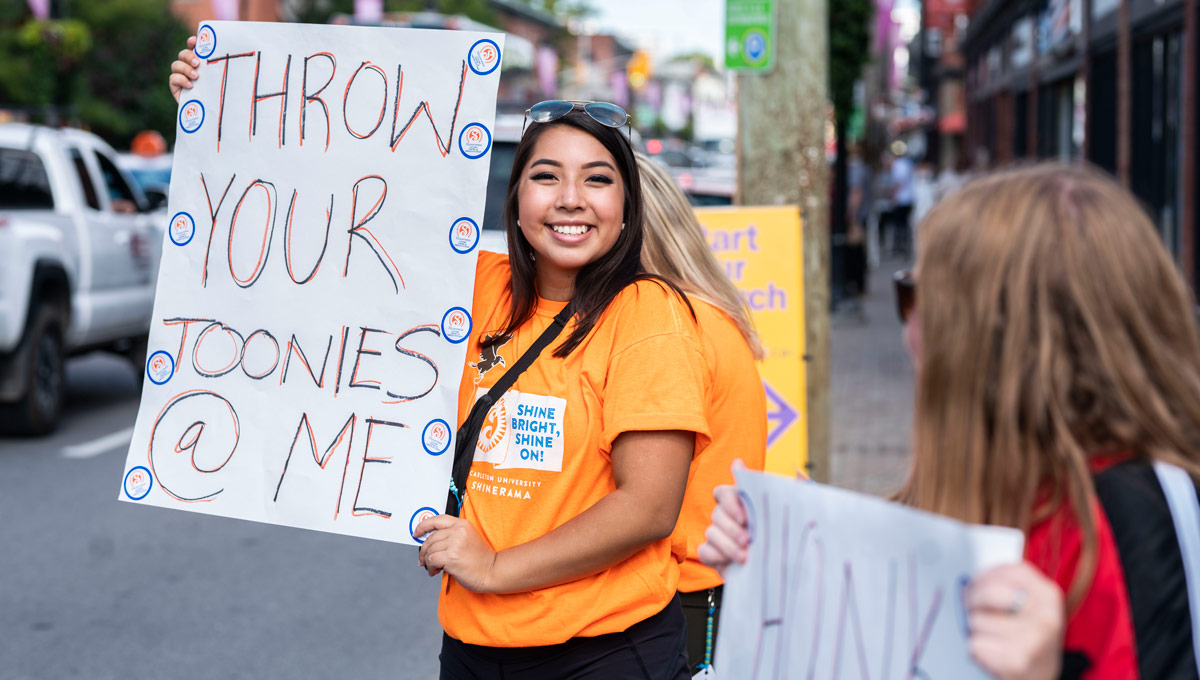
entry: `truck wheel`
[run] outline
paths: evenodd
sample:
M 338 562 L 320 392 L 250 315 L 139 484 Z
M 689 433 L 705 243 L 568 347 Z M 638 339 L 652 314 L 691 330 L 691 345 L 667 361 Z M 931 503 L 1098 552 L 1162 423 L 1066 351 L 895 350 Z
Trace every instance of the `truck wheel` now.
M 21 399 L 15 403 L 0 407 L 0 421 L 6 429 L 16 434 L 35 435 L 47 434 L 54 429 L 61 412 L 65 388 L 64 348 L 63 340 L 64 326 L 62 313 L 56 306 L 44 305 L 36 311 L 25 340 L 29 345 L 30 370 Z

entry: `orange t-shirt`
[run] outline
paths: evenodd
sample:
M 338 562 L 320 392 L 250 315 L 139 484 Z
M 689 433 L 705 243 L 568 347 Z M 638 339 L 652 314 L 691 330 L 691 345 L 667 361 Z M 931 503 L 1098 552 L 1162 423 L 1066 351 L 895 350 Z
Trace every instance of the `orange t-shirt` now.
M 686 493 L 676 530 L 687 542 L 686 562 L 682 563 L 678 591 L 695 592 L 720 585 L 723 581 L 716 571 L 700 562 L 697 553 L 715 506 L 713 490 L 717 485 L 734 483 L 731 467 L 732 461 L 740 457 L 749 469 L 762 470 L 765 463 L 767 428 L 765 392 L 751 351 L 740 331 L 730 318 L 713 305 L 693 297 L 691 301 L 695 310 L 701 333 L 702 348 L 711 387 L 706 410 L 712 440 L 702 454 L 694 457 Z
M 613 441 L 625 431 L 682 430 L 697 432 L 701 450 L 707 439 L 705 370 L 696 326 L 683 302 L 661 284 L 649 280 L 629 286 L 617 295 L 591 332 L 566 358 L 553 357 L 553 350 L 571 334 L 571 322 L 492 409 L 480 433 L 466 487 L 462 517 L 472 524 L 491 548 L 498 551 L 539 538 L 588 509 L 616 487 L 610 458 Z M 444 577 L 438 616 L 446 633 L 465 643 L 503 647 L 553 645 L 571 638 L 619 632 L 661 611 L 675 594 L 679 569 L 668 538 L 654 543 L 607 569 L 569 582 L 532 591 L 507 594 L 475 594 L 448 577 Z M 507 256 L 481 252 L 475 286 L 473 329 L 459 399 L 459 423 L 465 418 L 478 395 L 491 386 L 537 338 L 566 303 L 540 300 L 535 315 L 508 341 L 483 353 L 478 345 L 483 333 L 500 331 L 507 319 L 510 272 Z

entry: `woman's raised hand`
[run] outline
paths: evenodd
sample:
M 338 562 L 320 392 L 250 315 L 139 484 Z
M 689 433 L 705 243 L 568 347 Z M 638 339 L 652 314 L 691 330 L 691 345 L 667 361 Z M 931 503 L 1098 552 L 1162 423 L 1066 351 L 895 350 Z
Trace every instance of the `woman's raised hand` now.
M 202 62 L 192 51 L 196 43 L 196 36 L 187 39 L 187 48 L 179 52 L 177 59 L 171 65 L 171 74 L 169 78 L 169 88 L 174 99 L 178 102 L 180 98 L 182 91 L 193 87 L 193 81 L 199 77 L 198 69 Z
M 1058 678 L 1061 665 L 1065 614 L 1061 589 L 1027 561 L 1019 564 L 996 567 L 980 574 L 972 582 L 966 596 L 970 652 L 975 661 L 998 680 L 1037 680 Z

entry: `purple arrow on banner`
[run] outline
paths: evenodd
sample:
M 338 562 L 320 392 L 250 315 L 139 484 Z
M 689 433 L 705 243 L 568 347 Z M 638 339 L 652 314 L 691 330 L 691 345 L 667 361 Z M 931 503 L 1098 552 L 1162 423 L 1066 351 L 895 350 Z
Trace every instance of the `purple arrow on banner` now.
M 784 398 L 772 389 L 764 379 L 763 384 L 768 401 L 768 409 L 767 416 L 769 428 L 766 447 L 770 448 L 777 439 L 784 434 L 787 430 L 798 418 L 799 414 Z

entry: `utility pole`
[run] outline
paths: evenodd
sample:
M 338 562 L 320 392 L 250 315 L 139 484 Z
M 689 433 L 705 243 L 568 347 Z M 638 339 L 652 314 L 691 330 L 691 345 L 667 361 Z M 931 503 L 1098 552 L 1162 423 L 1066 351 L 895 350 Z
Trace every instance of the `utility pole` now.
M 1183 78 L 1183 152 L 1180 165 L 1182 192 L 1181 229 L 1181 262 L 1185 278 L 1194 290 L 1198 283 L 1196 275 L 1196 203 L 1193 190 L 1196 185 L 1196 128 L 1197 106 L 1196 77 L 1190 75 Z M 1183 58 L 1186 70 L 1197 63 L 1197 42 L 1196 37 L 1200 22 L 1197 16 L 1197 0 L 1184 0 L 1185 21 Z
M 1131 166 L 1132 107 L 1131 76 L 1131 58 L 1130 0 L 1120 0 L 1118 18 L 1117 81 L 1117 130 L 1116 175 L 1120 185 L 1128 190 L 1131 186 L 1130 170 Z M 1189 36 L 1189 40 L 1194 40 L 1194 36 Z
M 803 216 L 804 279 L 807 376 L 807 414 L 809 470 L 814 480 L 830 481 L 830 303 L 829 274 L 830 260 L 828 170 L 825 155 L 825 134 L 828 106 L 828 50 L 827 3 L 823 0 L 775 0 L 777 29 L 773 69 L 767 74 L 740 74 L 738 81 L 738 200 L 743 205 L 799 205 Z

